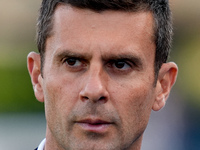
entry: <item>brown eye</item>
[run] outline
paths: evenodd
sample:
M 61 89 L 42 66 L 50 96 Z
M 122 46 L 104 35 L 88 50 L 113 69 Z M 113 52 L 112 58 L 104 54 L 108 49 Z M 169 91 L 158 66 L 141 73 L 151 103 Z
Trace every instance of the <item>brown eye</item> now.
M 79 59 L 73 58 L 69 58 L 65 60 L 65 62 L 67 65 L 76 67 L 81 66 L 81 61 L 77 60 Z
M 122 60 L 118 61 L 117 61 L 113 63 L 113 67 L 114 67 L 121 70 L 125 70 L 131 67 L 129 64 L 124 61 L 120 61 Z
M 126 65 L 125 62 L 122 62 L 118 61 L 120 62 L 115 62 L 115 64 L 114 64 L 117 68 L 121 69 L 122 68 Z
M 76 59 L 72 58 L 68 59 L 66 61 L 67 64 L 72 66 L 76 64 Z

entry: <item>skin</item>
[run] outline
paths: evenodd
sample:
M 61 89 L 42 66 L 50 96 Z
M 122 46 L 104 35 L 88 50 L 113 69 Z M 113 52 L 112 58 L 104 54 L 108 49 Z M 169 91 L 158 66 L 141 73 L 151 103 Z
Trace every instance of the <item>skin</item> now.
M 142 136 L 148 122 L 151 110 L 160 110 L 165 104 L 172 86 L 176 80 L 177 70 L 177 66 L 171 62 L 163 64 L 160 70 L 156 86 L 154 84 L 154 70 L 155 48 L 153 28 L 153 18 L 151 12 L 136 12 L 104 11 L 99 13 L 84 9 L 80 9 L 64 5 L 59 5 L 56 10 L 54 16 L 53 35 L 47 39 L 43 75 L 41 75 L 40 65 L 40 55 L 36 53 L 32 52 L 28 55 L 28 67 L 31 78 L 36 98 L 40 101 L 45 103 L 45 111 L 47 123 L 46 140 L 45 150 L 77 150 L 81 149 L 106 150 L 120 150 L 124 149 L 131 150 L 139 150 L 141 146 Z

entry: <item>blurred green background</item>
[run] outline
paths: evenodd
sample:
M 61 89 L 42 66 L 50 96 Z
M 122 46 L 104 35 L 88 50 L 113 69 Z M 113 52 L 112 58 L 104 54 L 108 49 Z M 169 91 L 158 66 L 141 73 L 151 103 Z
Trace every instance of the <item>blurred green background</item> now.
M 43 105 L 35 100 L 31 84 L 26 65 L 26 56 L 31 51 L 37 51 L 35 39 L 36 20 L 40 3 L 40 0 L 9 0 L 11 1 L 1 0 L 0 5 L 0 103 L 1 101 L 0 112 L 22 112 L 43 111 Z M 174 42 L 170 60 L 175 61 L 179 67 L 179 73 L 177 82 L 173 90 L 182 95 L 183 101 L 191 105 L 200 109 L 200 37 L 200 1 L 196 0 L 171 0 L 171 5 L 174 16 L 174 32 L 175 30 Z
M 35 100 L 29 76 L 27 71 L 26 58 L 27 54 L 31 51 L 37 51 L 35 41 L 35 36 L 36 20 L 38 12 L 40 1 L 38 0 L 10 0 L 12 1 L 1 0 L 0 5 L 0 101 L 1 103 L 0 108 L 0 112 L 21 112 L 42 111 L 44 106 Z
M 179 67 L 179 72 L 178 79 L 176 85 L 176 89 L 188 103 L 200 109 L 200 1 L 196 0 L 171 0 L 171 4 L 174 15 L 174 29 L 175 33 L 174 40 L 174 46 L 172 50 L 171 57 L 178 65 Z

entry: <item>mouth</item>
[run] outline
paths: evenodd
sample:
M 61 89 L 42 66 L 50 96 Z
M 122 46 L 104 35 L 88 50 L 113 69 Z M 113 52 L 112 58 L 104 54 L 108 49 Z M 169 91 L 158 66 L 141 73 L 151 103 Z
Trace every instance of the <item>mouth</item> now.
M 99 119 L 83 119 L 85 120 L 81 120 L 76 122 L 74 122 L 78 125 L 84 130 L 89 132 L 102 133 L 106 132 L 110 126 L 111 126 L 115 123 L 107 121 L 106 121 Z

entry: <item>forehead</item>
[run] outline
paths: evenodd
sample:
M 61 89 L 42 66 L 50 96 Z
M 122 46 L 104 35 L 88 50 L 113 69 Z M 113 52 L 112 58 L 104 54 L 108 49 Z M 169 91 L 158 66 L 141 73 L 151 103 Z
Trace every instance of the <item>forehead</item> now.
M 99 34 L 104 32 L 109 34 L 111 32 L 115 32 L 116 35 L 121 36 L 125 36 L 124 34 L 126 34 L 126 36 L 140 35 L 147 35 L 142 38 L 149 38 L 149 36 L 152 41 L 154 41 L 154 21 L 153 16 L 151 12 L 134 12 L 116 11 L 108 10 L 100 12 L 95 12 L 88 9 L 81 9 L 73 7 L 69 5 L 58 5 L 58 6 L 55 11 L 53 25 L 53 33 L 56 33 L 54 32 L 60 33 L 64 31 L 71 33 L 70 31 L 76 31 L 77 33 L 84 32 L 86 28 L 88 31 L 86 32 L 91 32 L 91 34 L 99 31 Z
M 115 53 L 122 52 L 126 49 L 127 50 L 132 51 L 140 49 L 137 53 L 146 53 L 147 49 L 152 49 L 155 51 L 154 37 L 153 26 L 153 15 L 149 12 L 134 12 L 116 11 L 108 10 L 100 12 L 95 12 L 88 9 L 81 9 L 73 7 L 69 5 L 58 5 L 54 13 L 53 28 L 52 36 L 47 40 L 47 52 L 49 51 L 49 47 L 53 47 L 54 51 L 50 53 L 56 53 L 58 50 L 71 49 L 79 51 L 83 50 L 85 54 L 85 52 L 89 53 L 92 51 L 100 50 L 104 53 Z M 147 55 L 155 53 L 152 50 L 147 52 Z
M 120 11 L 113 10 L 109 10 L 99 11 L 99 12 L 88 9 L 82 9 L 74 7 L 70 5 L 59 4 L 56 8 L 54 14 L 54 19 L 53 23 L 54 25 L 54 29 L 56 28 L 56 24 L 59 22 L 64 22 L 66 21 L 71 23 L 65 25 L 69 26 L 71 24 L 75 25 L 78 21 L 82 22 L 83 23 L 78 25 L 86 25 L 94 28 L 103 24 L 106 23 L 106 24 L 108 28 L 110 24 L 113 28 L 113 24 L 116 23 L 115 26 L 119 25 L 121 27 L 126 26 L 130 31 L 136 26 L 143 28 L 146 26 L 146 30 L 143 31 L 148 31 L 148 33 L 154 37 L 154 33 L 153 31 L 154 25 L 154 21 L 152 13 L 149 11 L 140 11 L 136 12 L 132 11 L 128 11 L 118 10 Z

